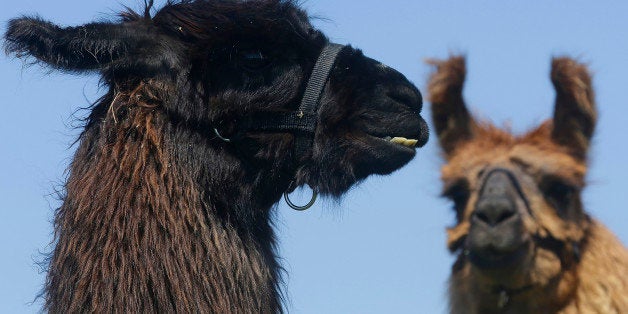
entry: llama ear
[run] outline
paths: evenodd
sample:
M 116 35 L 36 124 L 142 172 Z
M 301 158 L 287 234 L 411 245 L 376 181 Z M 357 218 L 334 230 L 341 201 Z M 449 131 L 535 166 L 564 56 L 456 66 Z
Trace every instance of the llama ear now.
M 134 23 L 133 27 L 124 23 L 120 24 L 104 23 L 92 23 L 80 26 L 63 28 L 38 18 L 29 18 L 25 17 L 9 21 L 5 37 L 5 49 L 8 54 L 14 54 L 19 57 L 32 56 L 56 69 L 80 72 L 101 70 L 114 66 L 127 66 L 140 65 L 146 67 L 163 65 L 163 52 L 165 45 L 161 45 L 156 35 L 150 33 L 146 24 Z M 127 60 L 131 60 L 135 63 L 142 62 L 142 64 L 128 64 Z
M 465 57 L 461 56 L 454 56 L 446 60 L 427 60 L 428 64 L 434 65 L 436 69 L 430 78 L 428 88 L 429 100 L 431 104 L 432 120 L 442 148 L 446 156 L 450 156 L 455 148 L 461 143 L 469 140 L 473 137 L 473 133 L 475 122 L 467 109 L 462 95 L 462 91 L 466 73 Z
M 19 57 L 32 56 L 54 68 L 70 71 L 82 71 L 97 70 L 118 59 L 128 50 L 124 41 L 117 40 L 124 31 L 122 25 L 100 23 L 96 23 L 75 27 L 62 28 L 56 25 L 38 18 L 20 18 L 9 21 L 5 37 L 7 53 L 12 53 Z
M 553 127 L 551 135 L 554 142 L 569 149 L 574 156 L 584 160 L 594 131 L 597 115 L 594 100 L 594 93 L 592 87 L 590 74 L 586 66 L 578 63 L 570 58 L 563 57 L 561 58 L 554 58 L 552 62 L 551 79 L 555 88 L 556 92 L 555 110 L 553 120 Z

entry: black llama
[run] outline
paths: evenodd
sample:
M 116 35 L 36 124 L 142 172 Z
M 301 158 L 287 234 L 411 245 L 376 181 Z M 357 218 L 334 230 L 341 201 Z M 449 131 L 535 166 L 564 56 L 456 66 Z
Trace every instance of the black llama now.
M 142 15 L 128 9 L 117 23 L 101 22 L 64 28 L 38 18 L 26 17 L 10 21 L 5 35 L 7 52 L 21 57 L 31 56 L 50 67 L 75 74 L 99 73 L 108 92 L 92 106 L 71 165 L 62 206 L 57 210 L 54 223 L 56 245 L 51 257 L 44 294 L 46 311 L 57 313 L 92 312 L 164 312 L 269 313 L 282 311 L 280 268 L 276 256 L 271 209 L 284 192 L 306 185 L 321 194 L 338 197 L 354 184 L 372 174 L 386 175 L 406 164 L 427 140 L 426 124 L 420 116 L 422 101 L 419 91 L 400 73 L 364 56 L 355 48 L 333 44 L 311 25 L 306 14 L 293 1 L 267 0 L 259 1 L 199 0 L 170 2 L 151 17 L 152 0 Z

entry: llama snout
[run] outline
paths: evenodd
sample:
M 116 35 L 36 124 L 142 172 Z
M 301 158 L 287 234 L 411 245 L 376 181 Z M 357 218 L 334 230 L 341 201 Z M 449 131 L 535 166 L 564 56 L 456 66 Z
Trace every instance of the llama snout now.
M 479 197 L 471 217 L 471 225 L 467 242 L 467 249 L 473 263 L 477 266 L 483 268 L 494 268 L 510 266 L 521 258 L 525 252 L 526 234 L 518 205 L 517 198 L 521 197 L 517 189 L 514 176 L 507 170 L 498 169 L 490 172 L 486 177 Z

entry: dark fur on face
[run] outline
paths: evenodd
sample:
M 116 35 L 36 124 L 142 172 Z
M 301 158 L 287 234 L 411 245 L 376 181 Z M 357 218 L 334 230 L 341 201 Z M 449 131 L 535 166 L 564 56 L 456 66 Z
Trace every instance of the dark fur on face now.
M 587 154 L 596 121 L 596 112 L 590 74 L 586 67 L 569 58 L 555 58 L 552 63 L 551 77 L 556 93 L 554 117 L 526 134 L 519 136 L 474 119 L 466 107 L 462 94 L 466 71 L 464 57 L 453 57 L 448 60 L 431 62 L 438 68 L 430 79 L 429 90 L 434 124 L 446 161 L 441 171 L 445 196 L 453 201 L 457 219 L 456 225 L 448 229 L 448 248 L 458 256 L 450 279 L 450 309 L 453 313 L 621 313 L 628 310 L 627 288 L 628 252 L 612 234 L 585 212 L 581 199 L 587 167 Z
M 10 21 L 5 35 L 7 52 L 22 57 L 30 56 L 52 68 L 72 73 L 98 72 L 109 91 L 92 107 L 70 168 L 63 204 L 55 214 L 56 247 L 51 257 L 45 290 L 46 310 L 54 313 L 117 311 L 132 312 L 281 312 L 280 269 L 276 258 L 271 208 L 294 180 L 297 185 L 308 185 L 321 193 L 337 196 L 370 174 L 387 174 L 406 164 L 414 155 L 415 150 L 380 139 L 396 135 L 426 141 L 425 123 L 419 115 L 422 105 L 420 92 L 399 73 L 367 57 L 349 45 L 342 50 L 325 89 L 318 114 L 318 126 L 310 150 L 300 158 L 293 156 L 295 135 L 289 132 L 239 132 L 238 123 L 247 115 L 285 112 L 297 109 L 315 61 L 328 39 L 310 25 L 306 14 L 290 1 L 268 0 L 259 1 L 202 0 L 170 2 L 151 18 L 149 4 L 144 14 L 126 11 L 117 23 L 102 22 L 64 28 L 38 18 L 25 17 Z M 215 135 L 214 128 L 233 141 L 227 144 Z

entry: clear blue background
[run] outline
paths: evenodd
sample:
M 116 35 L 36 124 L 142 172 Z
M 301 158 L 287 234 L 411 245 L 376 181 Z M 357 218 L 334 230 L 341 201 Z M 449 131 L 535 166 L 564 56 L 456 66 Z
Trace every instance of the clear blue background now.
M 465 94 L 473 111 L 500 124 L 510 123 L 517 132 L 527 130 L 551 115 L 554 94 L 548 76 L 551 56 L 567 54 L 589 63 L 594 73 L 600 117 L 592 152 L 589 186 L 583 197 L 588 210 L 608 226 L 626 243 L 628 239 L 627 142 L 628 1 L 505 1 L 501 0 L 433 1 L 399 0 L 375 1 L 309 0 L 302 5 L 312 14 L 327 18 L 314 22 L 334 40 L 362 48 L 366 54 L 397 68 L 423 90 L 430 70 L 422 61 L 430 57 L 445 58 L 450 52 L 467 53 L 469 74 Z M 290 210 L 282 203 L 278 207 L 280 250 L 287 273 L 288 311 L 294 313 L 442 313 L 446 311 L 446 283 L 452 259 L 445 249 L 445 227 L 454 221 L 446 201 L 439 199 L 439 152 L 433 139 L 408 166 L 388 177 L 373 177 L 351 191 L 341 202 L 321 201 L 312 209 L 303 213 Z M 45 278 L 36 263 L 50 249 L 52 213 L 58 202 L 50 196 L 63 180 L 65 169 L 73 153 L 70 146 L 79 131 L 72 128 L 75 111 L 97 99 L 103 92 L 97 88 L 97 76 L 73 76 L 51 73 L 37 66 L 27 67 L 22 61 L 0 56 L 0 313 L 32 313 L 40 310 L 41 302 L 32 303 Z M 83 0 L 20 0 L 0 3 L 0 22 L 24 14 L 37 14 L 63 25 L 74 25 L 111 17 L 123 8 L 119 0 L 87 1 Z M 125 4 L 140 9 L 141 0 L 131 0 Z

